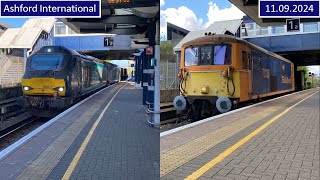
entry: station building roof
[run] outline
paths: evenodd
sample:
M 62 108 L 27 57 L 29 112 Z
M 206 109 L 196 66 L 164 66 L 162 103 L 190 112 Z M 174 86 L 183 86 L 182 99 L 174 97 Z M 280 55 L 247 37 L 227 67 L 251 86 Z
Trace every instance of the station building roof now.
M 3 22 L 0 22 L 0 37 L 8 28 L 12 28 L 13 27 Z
M 212 24 L 205 30 L 208 32 L 209 32 L 217 34 L 225 34 L 227 31 L 233 34 L 237 34 L 236 33 L 242 22 L 242 20 L 240 19 L 234 19 L 236 20 L 219 21 Z
M 32 48 L 35 43 L 39 37 L 42 33 L 46 33 L 49 34 L 54 25 L 55 19 L 53 18 L 43 18 L 39 19 L 30 19 L 26 21 L 24 25 L 20 28 L 8 28 L 3 34 L 0 38 L 0 48 L 28 48 L 26 49 Z
M 205 35 L 205 33 L 209 33 L 210 32 L 216 34 L 226 34 L 227 32 L 233 34 L 235 34 L 241 25 L 242 24 L 242 20 L 241 19 L 237 19 L 235 20 L 219 21 L 212 24 L 205 30 L 193 31 L 187 34 L 187 36 L 182 39 L 173 49 L 175 51 L 181 51 L 181 46 L 187 42 L 196 39 L 200 37 L 204 37 Z

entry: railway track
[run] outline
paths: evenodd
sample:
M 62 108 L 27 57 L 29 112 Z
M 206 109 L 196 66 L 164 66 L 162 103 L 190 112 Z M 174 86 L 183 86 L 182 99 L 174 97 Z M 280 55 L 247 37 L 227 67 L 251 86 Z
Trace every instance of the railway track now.
M 22 117 L 16 116 L 18 117 L 12 117 L 12 119 L 6 120 L 5 124 L 3 121 L 0 125 L 0 151 L 1 151 L 7 147 L 14 143 L 46 122 L 46 120 L 43 120 L 38 117 L 30 116 L 25 115 L 24 117 L 22 114 Z M 16 118 L 18 119 L 13 119 Z
M 27 118 L 5 128 L 0 131 L 0 139 L 2 139 L 7 136 L 16 131 L 28 125 L 36 120 L 40 119 L 39 118 L 39 117 L 30 116 L 32 117 Z

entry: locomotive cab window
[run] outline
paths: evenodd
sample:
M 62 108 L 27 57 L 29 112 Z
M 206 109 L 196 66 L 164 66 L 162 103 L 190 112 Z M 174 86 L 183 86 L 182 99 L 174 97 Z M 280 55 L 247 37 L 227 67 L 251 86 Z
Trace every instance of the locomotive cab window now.
M 197 47 L 190 47 L 185 49 L 185 66 L 209 65 L 230 65 L 231 63 L 231 45 L 222 44 L 220 45 L 208 45 Z
M 198 48 L 196 47 L 188 47 L 190 48 L 186 48 L 185 51 L 185 66 L 193 66 L 198 65 Z
M 62 64 L 63 56 L 64 55 L 59 54 L 43 55 L 39 54 L 41 55 L 34 55 L 31 60 L 30 69 L 33 70 L 59 70 Z

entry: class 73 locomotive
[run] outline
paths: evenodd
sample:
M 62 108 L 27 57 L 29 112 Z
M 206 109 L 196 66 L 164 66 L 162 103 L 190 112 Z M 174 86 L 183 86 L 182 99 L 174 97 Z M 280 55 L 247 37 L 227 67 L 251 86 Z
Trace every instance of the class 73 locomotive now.
M 115 65 L 90 56 L 85 55 L 61 46 L 45 46 L 28 57 L 27 60 L 25 73 L 22 79 L 23 98 L 18 100 L 18 104 L 25 107 L 31 111 L 33 115 L 43 117 L 52 117 L 56 115 L 64 109 L 79 101 L 83 97 L 107 85 L 120 81 L 120 68 Z
M 209 35 L 187 42 L 182 46 L 181 51 L 180 71 L 178 76 L 180 81 L 180 95 L 174 99 L 174 106 L 179 113 L 187 113 L 194 120 L 214 115 L 214 114 L 227 112 L 236 107 L 238 103 L 283 93 L 294 91 L 294 66 L 292 62 L 276 54 L 259 47 L 242 39 L 227 35 Z

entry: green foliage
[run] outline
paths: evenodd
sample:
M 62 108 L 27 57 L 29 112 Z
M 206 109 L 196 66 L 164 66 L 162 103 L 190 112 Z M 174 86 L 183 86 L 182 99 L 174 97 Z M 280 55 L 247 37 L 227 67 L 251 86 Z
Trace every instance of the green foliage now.
M 304 72 L 305 80 L 306 81 L 309 77 L 308 73 L 309 71 L 308 67 L 306 66 L 298 66 L 297 69 L 297 71 L 303 71 Z
M 160 48 L 161 52 L 173 52 L 173 48 L 174 46 L 172 42 L 170 41 L 161 41 L 160 44 Z
M 160 44 L 160 50 L 161 56 L 161 60 L 165 61 L 169 60 L 167 61 L 175 62 L 176 56 L 174 53 L 173 48 L 174 48 L 174 44 L 170 41 L 161 41 Z

